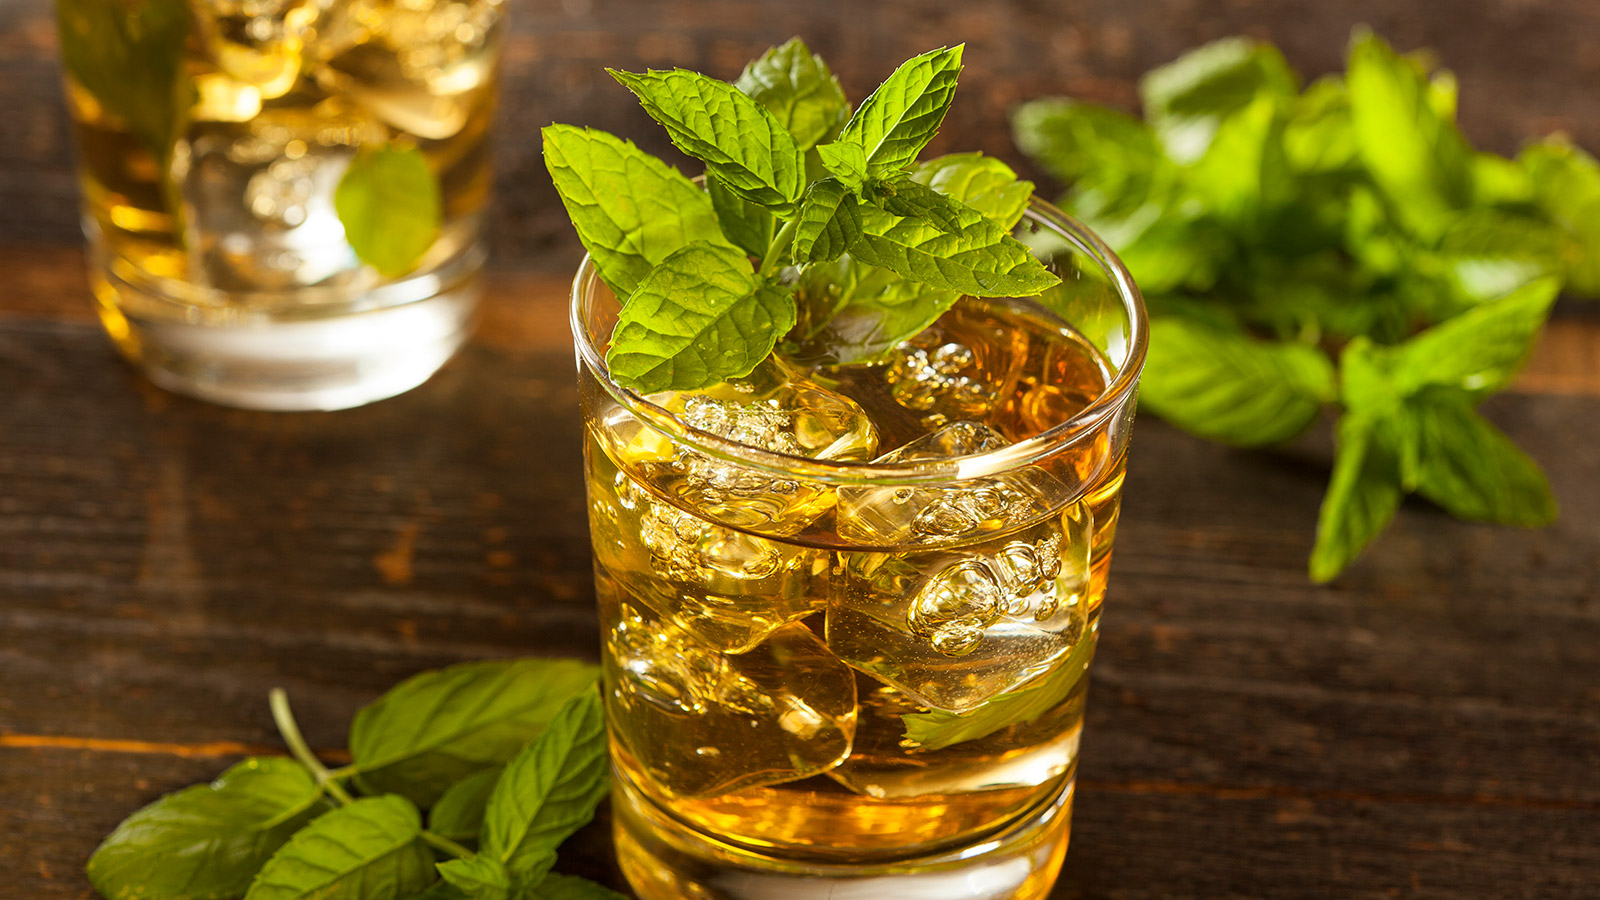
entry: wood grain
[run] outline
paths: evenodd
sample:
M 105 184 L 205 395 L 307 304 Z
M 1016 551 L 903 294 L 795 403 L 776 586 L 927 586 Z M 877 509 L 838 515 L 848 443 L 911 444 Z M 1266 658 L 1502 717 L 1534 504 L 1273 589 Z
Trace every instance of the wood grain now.
M 457 660 L 528 653 L 594 656 L 596 646 L 569 351 L 560 335 L 558 280 L 504 275 L 493 301 L 523 337 L 481 342 L 417 392 L 344 413 L 287 416 L 224 410 L 153 389 L 112 357 L 93 322 L 34 306 L 0 316 L 0 383 L 19 386 L 0 413 L 0 784 L 0 858 L 15 861 L 15 897 L 84 897 L 78 866 L 115 820 L 156 795 L 218 772 L 236 754 L 276 746 L 263 695 L 273 685 L 288 687 L 312 744 L 337 753 L 351 712 L 405 674 Z M 1565 515 L 1552 529 L 1523 531 L 1459 523 L 1422 504 L 1408 505 L 1386 537 L 1332 589 L 1308 586 L 1303 570 L 1327 463 L 1325 434 L 1281 454 L 1246 453 L 1199 442 L 1148 419 L 1137 430 L 1103 647 L 1096 664 L 1073 850 L 1058 897 L 1590 897 L 1599 856 L 1600 612 L 1600 492 L 1600 396 L 1532 393 L 1498 398 L 1486 408 L 1549 472 Z M 592 830 L 568 861 L 599 877 L 613 879 L 603 830 Z

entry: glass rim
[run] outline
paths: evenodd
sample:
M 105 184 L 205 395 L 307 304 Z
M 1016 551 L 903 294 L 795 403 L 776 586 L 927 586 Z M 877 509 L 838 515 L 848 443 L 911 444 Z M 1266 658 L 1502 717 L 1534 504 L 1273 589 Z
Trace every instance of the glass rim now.
M 1130 273 L 1112 250 L 1085 225 L 1035 195 L 1023 216 L 1057 232 L 1104 271 L 1128 316 L 1128 356 L 1110 383 L 1085 408 L 1063 422 L 1000 449 L 967 456 L 893 464 L 816 459 L 794 456 L 739 443 L 688 425 L 642 395 L 613 382 L 601 351 L 591 338 L 585 319 L 586 303 L 599 279 L 591 257 L 585 253 L 574 278 L 569 305 L 569 320 L 580 365 L 587 365 L 606 393 L 652 429 L 662 432 L 674 443 L 721 460 L 790 478 L 798 477 L 834 485 L 874 485 L 921 484 L 962 480 L 993 475 L 1041 462 L 1103 426 L 1131 401 L 1144 365 L 1148 342 L 1148 318 L 1143 299 Z

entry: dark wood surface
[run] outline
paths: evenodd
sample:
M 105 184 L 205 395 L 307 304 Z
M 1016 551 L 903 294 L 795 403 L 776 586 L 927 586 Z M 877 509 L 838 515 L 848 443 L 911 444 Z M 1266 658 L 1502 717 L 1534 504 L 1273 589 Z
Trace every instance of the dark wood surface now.
M 86 898 L 82 861 L 119 818 L 163 792 L 213 775 L 238 755 L 276 747 L 264 693 L 287 686 L 314 745 L 337 752 L 351 712 L 406 674 L 458 660 L 530 653 L 594 656 L 597 643 L 579 466 L 577 409 L 558 278 L 503 271 L 494 276 L 484 336 L 426 386 L 400 398 L 338 414 L 280 415 L 227 410 L 164 394 L 115 360 L 89 313 L 77 250 L 37 246 L 0 249 L 0 324 L 0 737 L 0 898 Z M 1547 468 L 1564 511 L 1554 528 L 1527 531 L 1463 524 L 1423 505 L 1407 505 L 1389 534 L 1332 588 L 1310 587 L 1303 571 L 1328 460 L 1325 434 L 1284 455 L 1245 453 L 1198 442 L 1148 418 L 1137 427 L 1101 651 L 1096 658 L 1075 835 L 1057 898 L 1593 898 L 1600 883 L 1600 319 L 1592 306 L 1565 310 L 1516 392 L 1493 400 L 1488 412 Z M 614 880 L 604 827 L 591 827 L 565 859 L 584 873 Z
M 339 414 L 279 415 L 224 410 L 164 394 L 116 361 L 88 309 L 48 0 L 0 0 L 0 862 L 0 900 L 88 898 L 81 864 L 118 819 L 162 793 L 215 774 L 239 755 L 276 748 L 264 693 L 287 686 L 312 743 L 337 753 L 351 711 L 406 674 L 458 660 L 531 653 L 595 655 L 597 643 L 579 471 L 577 408 L 560 294 L 576 250 L 543 175 L 532 135 L 551 119 L 601 125 L 664 150 L 656 131 L 599 68 L 684 65 L 730 75 L 760 47 L 798 32 L 827 54 L 857 98 L 906 54 L 966 39 L 969 69 L 942 142 L 1016 158 L 1003 127 L 1004 109 L 1025 96 L 1056 91 L 1131 106 L 1136 73 L 1201 40 L 1244 30 L 1282 42 L 1295 65 L 1312 74 L 1337 68 L 1350 24 L 1366 20 L 1406 48 L 1430 44 L 1461 75 L 1464 125 L 1474 139 L 1506 152 L 1527 136 L 1562 127 L 1600 149 L 1600 7 L 1588 0 L 1417 0 L 1308 4 L 1292 0 L 1114 0 L 761 4 L 675 0 L 519 2 L 501 122 L 498 260 L 484 329 L 466 352 L 426 386 L 395 400 Z M 1227 451 L 1144 418 L 1137 428 L 1102 646 L 1097 657 L 1072 847 L 1057 898 L 1595 898 L 1600 886 L 1600 308 L 1565 304 L 1516 390 L 1486 408 L 1549 472 L 1564 514 L 1552 529 L 1523 531 L 1459 523 L 1422 504 L 1407 504 L 1389 534 L 1333 587 L 1311 587 L 1303 573 L 1330 449 L 1324 432 L 1279 455 Z M 603 824 L 583 832 L 563 866 L 616 883 Z

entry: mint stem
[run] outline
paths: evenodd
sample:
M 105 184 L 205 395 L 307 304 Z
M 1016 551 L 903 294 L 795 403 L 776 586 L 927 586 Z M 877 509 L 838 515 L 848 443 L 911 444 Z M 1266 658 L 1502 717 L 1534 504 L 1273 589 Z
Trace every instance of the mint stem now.
M 475 852 L 450 839 L 424 829 L 421 833 L 422 840 L 437 850 L 458 858 L 470 858 L 476 856 Z
M 798 214 L 795 219 L 785 222 L 774 238 L 762 260 L 757 274 L 763 276 L 770 275 L 777 266 L 779 260 L 792 243 L 797 228 L 798 220 Z
M 305 740 L 292 713 L 286 691 L 279 686 L 269 690 L 269 706 L 276 725 L 283 739 L 295 758 L 310 771 L 319 786 L 325 790 L 343 805 L 353 802 L 353 798 L 316 757 Z

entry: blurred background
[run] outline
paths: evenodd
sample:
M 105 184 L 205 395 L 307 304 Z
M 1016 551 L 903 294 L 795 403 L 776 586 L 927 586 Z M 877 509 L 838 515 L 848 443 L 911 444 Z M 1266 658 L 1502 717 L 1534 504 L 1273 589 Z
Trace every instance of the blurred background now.
M 1475 146 L 1507 155 L 1531 138 L 1562 129 L 1592 152 L 1600 145 L 1600 5 L 1591 0 L 1343 0 L 1331 3 L 1269 0 L 811 0 L 802 3 L 717 0 L 513 0 L 498 126 L 498 221 L 490 231 L 497 266 L 566 270 L 580 251 L 539 157 L 538 128 L 553 121 L 592 125 L 635 140 L 650 151 L 674 158 L 665 136 L 603 68 L 686 67 L 730 80 L 761 50 L 797 34 L 830 63 L 851 97 L 859 101 L 901 60 L 937 45 L 964 42 L 968 45 L 958 98 L 930 153 L 981 148 L 1037 176 L 1012 146 L 1006 113 L 1025 98 L 1057 93 L 1134 110 L 1138 75 L 1203 42 L 1239 33 L 1275 42 L 1306 80 L 1341 69 L 1351 27 L 1364 22 L 1402 51 L 1429 48 L 1460 78 L 1461 126 Z M 0 233 L 51 244 L 79 244 L 69 120 L 61 102 L 56 34 L 50 0 L 0 0 Z

